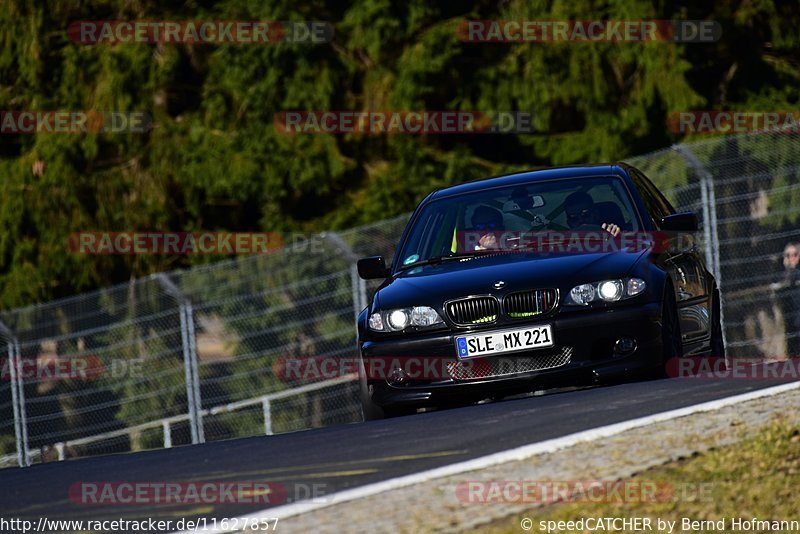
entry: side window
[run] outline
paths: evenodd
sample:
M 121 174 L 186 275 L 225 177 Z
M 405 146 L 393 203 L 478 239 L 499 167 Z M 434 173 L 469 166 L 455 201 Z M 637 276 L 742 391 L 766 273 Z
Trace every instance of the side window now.
M 646 187 L 648 188 L 655 199 L 660 205 L 665 214 L 667 215 L 675 213 L 675 210 L 668 200 L 664 196 L 658 188 L 653 184 L 651 180 L 639 172 Z
M 647 177 L 638 171 L 632 170 L 632 175 L 634 182 L 651 217 L 655 226 L 660 228 L 660 222 L 661 218 L 674 213 L 674 209 Z

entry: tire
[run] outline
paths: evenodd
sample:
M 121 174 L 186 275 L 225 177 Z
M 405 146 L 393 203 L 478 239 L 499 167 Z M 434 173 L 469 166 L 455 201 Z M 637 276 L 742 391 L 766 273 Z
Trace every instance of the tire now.
M 366 373 L 362 358 L 359 365 L 359 395 L 362 408 L 362 412 L 364 421 L 378 420 L 384 418 L 384 414 L 380 407 L 373 402 L 370 396 L 367 382 Z
M 374 403 L 373 403 L 368 394 L 361 393 L 361 404 L 364 421 L 380 420 L 385 417 L 382 409 Z
M 726 353 L 721 323 L 721 300 L 719 290 L 715 287 L 713 291 L 711 314 L 711 328 L 710 351 L 709 356 L 716 359 L 723 359 L 726 363 L 726 367 L 730 368 Z
M 382 407 L 375 403 L 372 399 L 369 390 L 366 371 L 362 358 L 359 363 L 359 394 L 364 421 L 380 420 L 382 419 L 410 415 L 417 413 L 417 408 L 404 406 Z
M 668 284 L 665 289 L 662 304 L 662 327 L 661 331 L 662 347 L 659 367 L 655 372 L 656 376 L 660 378 L 664 378 L 668 377 L 667 369 L 669 361 L 675 358 L 679 358 L 683 356 L 683 350 L 680 327 L 680 323 L 674 291 L 671 284 Z

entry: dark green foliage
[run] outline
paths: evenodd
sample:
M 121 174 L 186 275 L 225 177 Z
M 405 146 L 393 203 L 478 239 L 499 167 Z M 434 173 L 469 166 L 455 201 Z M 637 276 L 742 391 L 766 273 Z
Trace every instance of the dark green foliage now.
M 214 257 L 128 256 L 86 257 L 66 252 L 67 235 L 80 230 L 183 230 L 314 231 L 347 227 L 407 212 L 433 187 L 523 168 L 622 159 L 681 140 L 665 127 L 668 113 L 689 109 L 796 109 L 800 84 L 798 4 L 776 0 L 678 3 L 651 0 L 570 2 L 560 1 L 428 1 L 359 0 L 345 4 L 326 0 L 250 2 L 239 0 L 176 3 L 66 0 L 41 3 L 7 0 L 0 4 L 0 110 L 144 111 L 152 115 L 156 127 L 147 134 L 0 135 L 0 306 L 6 308 L 66 295 L 161 270 L 219 259 Z M 277 112 L 291 110 L 517 110 L 533 113 L 535 133 L 522 135 L 380 136 L 284 135 L 272 125 Z M 205 45 L 166 44 L 78 45 L 65 32 L 72 20 L 325 20 L 336 28 L 333 44 Z M 456 30 L 463 19 L 714 19 L 723 26 L 723 40 L 710 44 L 572 43 L 478 44 L 459 41 Z M 46 165 L 41 178 L 30 170 L 37 159 Z M 666 185 L 680 185 L 667 175 Z

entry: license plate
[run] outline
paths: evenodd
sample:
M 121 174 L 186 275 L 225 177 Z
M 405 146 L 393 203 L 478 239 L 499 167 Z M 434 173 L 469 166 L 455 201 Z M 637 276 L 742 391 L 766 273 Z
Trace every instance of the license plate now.
M 460 359 L 466 359 L 480 356 L 495 355 L 519 351 L 549 347 L 554 345 L 550 324 L 518 329 L 489 332 L 479 334 L 458 336 L 455 340 L 457 354 Z

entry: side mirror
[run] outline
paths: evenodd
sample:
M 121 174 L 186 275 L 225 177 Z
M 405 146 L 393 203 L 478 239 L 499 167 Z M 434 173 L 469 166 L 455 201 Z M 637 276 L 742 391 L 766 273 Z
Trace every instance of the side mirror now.
M 661 223 L 662 229 L 666 231 L 689 232 L 696 232 L 698 229 L 698 221 L 696 215 L 691 212 L 683 212 L 670 215 L 662 218 Z
M 357 267 L 358 273 L 361 278 L 366 280 L 375 279 L 381 279 L 386 278 L 390 273 L 385 264 L 384 256 L 374 256 L 370 257 L 359 259 L 357 263 Z

